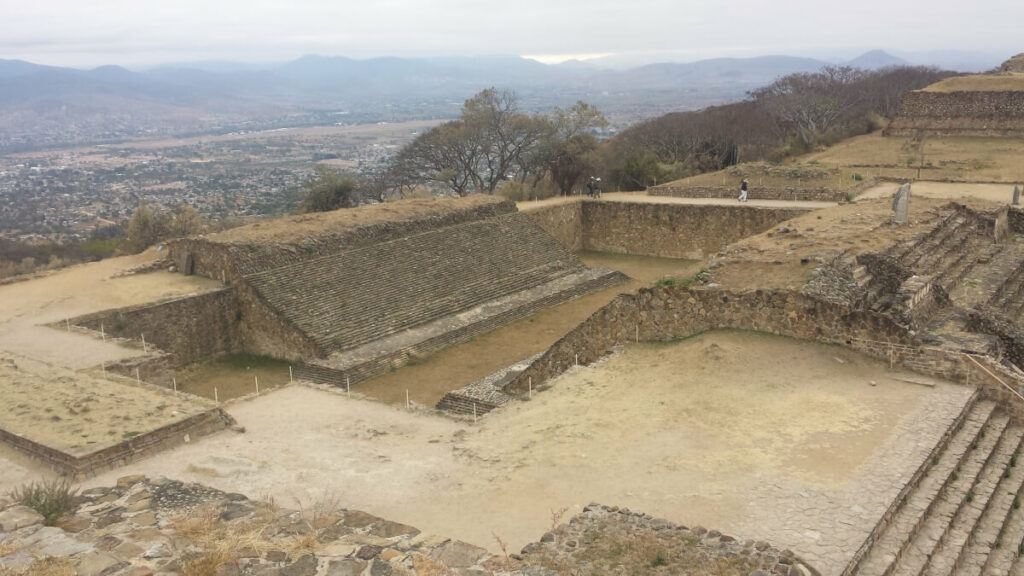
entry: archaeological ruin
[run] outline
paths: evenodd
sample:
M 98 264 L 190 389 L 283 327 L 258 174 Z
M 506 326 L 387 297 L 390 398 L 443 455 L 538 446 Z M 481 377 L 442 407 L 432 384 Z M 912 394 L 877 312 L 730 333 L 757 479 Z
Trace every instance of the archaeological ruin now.
M 549 575 L 663 568 L 674 575 L 696 564 L 717 574 L 823 576 L 914 574 L 1024 575 L 1024 465 L 1024 218 L 1012 174 L 980 191 L 964 182 L 927 183 L 814 160 L 798 165 L 747 164 L 630 193 L 512 202 L 491 196 L 409 199 L 330 212 L 261 220 L 231 230 L 175 240 L 141 255 L 102 261 L 0 287 L 0 367 L 0 484 L 17 485 L 39 476 L 73 478 L 85 487 L 59 527 L 0 495 L 0 568 L 29 566 L 39 557 L 63 558 L 76 573 L 95 575 L 197 574 L 197 562 L 213 562 L 220 575 L 330 576 L 380 574 Z M 886 138 L 1020 137 L 1023 91 L 987 89 L 1016 81 L 1012 62 L 994 80 L 971 76 L 908 95 Z M 238 395 L 183 391 L 184 373 L 224 359 L 222 381 L 245 379 Z M 647 259 L 679 273 L 629 277 L 627 258 Z M 287 378 L 261 389 L 259 364 L 272 365 Z M 735 200 L 735 180 L 750 177 L 750 202 Z M 454 361 L 473 366 L 456 378 Z M 417 403 L 416 386 L 433 390 Z M 515 348 L 498 362 L 496 348 Z

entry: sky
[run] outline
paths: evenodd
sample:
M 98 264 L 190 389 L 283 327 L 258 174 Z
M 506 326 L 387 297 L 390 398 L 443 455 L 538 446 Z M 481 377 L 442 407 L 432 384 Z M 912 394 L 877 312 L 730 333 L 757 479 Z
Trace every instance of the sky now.
M 0 58 L 17 58 L 45 64 L 86 67 L 107 64 L 131 66 L 203 60 L 284 61 L 306 54 L 341 55 L 352 57 L 520 54 L 551 62 L 571 57 L 614 55 L 659 60 L 695 60 L 708 57 L 783 54 L 823 57 L 851 57 L 870 47 L 909 52 L 951 49 L 1010 54 L 1024 51 L 1024 0 L 735 0 L 723 1 L 675 0 L 319 0 L 0 0 Z

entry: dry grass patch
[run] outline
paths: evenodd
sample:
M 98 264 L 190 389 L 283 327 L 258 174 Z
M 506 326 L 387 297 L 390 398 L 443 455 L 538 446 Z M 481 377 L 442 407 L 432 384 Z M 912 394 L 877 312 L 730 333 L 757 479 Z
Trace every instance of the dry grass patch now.
M 75 576 L 76 572 L 71 562 L 68 558 L 64 558 L 46 557 L 48 558 L 37 559 L 24 569 L 16 570 L 4 568 L 0 568 L 0 576 Z M 0 556 L 4 555 L 0 549 Z
M 598 525 L 589 529 L 584 533 L 577 552 L 567 555 L 557 555 L 545 550 L 538 559 L 530 557 L 529 564 L 536 564 L 563 574 L 572 574 L 576 576 L 593 576 L 615 574 L 638 576 L 661 576 L 685 572 L 691 576 L 746 576 L 753 571 L 767 567 L 748 557 L 717 557 L 699 544 L 699 538 L 690 534 L 665 537 L 654 531 L 645 529 L 624 530 L 621 526 Z

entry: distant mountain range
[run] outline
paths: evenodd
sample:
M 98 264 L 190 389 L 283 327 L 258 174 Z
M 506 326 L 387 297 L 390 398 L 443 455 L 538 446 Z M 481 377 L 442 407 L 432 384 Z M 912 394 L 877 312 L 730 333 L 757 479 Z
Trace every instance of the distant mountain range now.
M 687 63 L 663 63 L 618 70 L 581 62 L 548 65 L 522 57 L 378 58 L 365 60 L 310 55 L 285 63 L 254 64 L 210 62 L 161 66 L 136 72 L 113 65 L 86 70 L 39 65 L 17 60 L 0 60 L 0 151 L 128 138 L 344 121 L 351 122 L 450 117 L 456 114 L 463 100 L 483 88 L 493 86 L 515 89 L 526 108 L 540 110 L 582 99 L 597 105 L 621 124 L 671 111 L 694 109 L 741 98 L 749 91 L 786 74 L 817 71 L 830 63 L 822 60 L 785 56 L 710 59 Z M 907 63 L 903 59 L 875 50 L 850 61 L 850 65 L 871 69 Z

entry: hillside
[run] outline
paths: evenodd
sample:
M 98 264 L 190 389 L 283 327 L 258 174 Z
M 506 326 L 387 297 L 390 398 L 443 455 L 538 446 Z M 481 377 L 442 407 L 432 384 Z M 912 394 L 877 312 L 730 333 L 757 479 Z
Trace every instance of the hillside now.
M 597 106 L 619 126 L 673 111 L 694 110 L 743 98 L 748 92 L 787 74 L 818 71 L 829 63 L 817 59 L 782 56 L 712 59 L 686 63 L 661 63 L 625 69 L 611 69 L 589 64 L 549 65 L 518 56 L 358 59 L 309 55 L 293 61 L 262 66 L 221 63 L 181 64 L 134 72 L 114 65 L 84 70 L 39 65 L 19 60 L 0 60 L 0 152 L 75 144 L 113 142 L 142 136 L 153 137 L 338 123 L 339 117 L 347 123 L 366 123 L 454 117 L 463 101 L 486 86 L 514 89 L 526 109 L 539 111 L 584 100 Z M 887 54 L 871 51 L 850 63 L 872 68 L 895 61 Z

